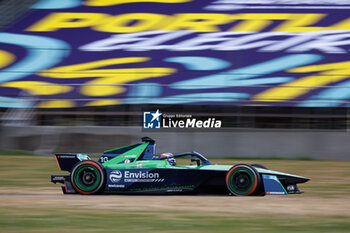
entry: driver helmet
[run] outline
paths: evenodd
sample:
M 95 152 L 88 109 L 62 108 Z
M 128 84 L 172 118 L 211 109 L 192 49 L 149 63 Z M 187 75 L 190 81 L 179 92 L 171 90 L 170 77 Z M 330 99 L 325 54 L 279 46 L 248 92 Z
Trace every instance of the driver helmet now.
M 176 166 L 176 159 L 172 157 L 170 158 L 167 159 L 167 160 L 171 166 Z
M 175 166 L 176 164 L 176 159 L 172 157 L 174 155 L 171 153 L 163 153 L 159 156 L 162 158 L 167 159 L 167 161 L 168 161 L 170 165 Z

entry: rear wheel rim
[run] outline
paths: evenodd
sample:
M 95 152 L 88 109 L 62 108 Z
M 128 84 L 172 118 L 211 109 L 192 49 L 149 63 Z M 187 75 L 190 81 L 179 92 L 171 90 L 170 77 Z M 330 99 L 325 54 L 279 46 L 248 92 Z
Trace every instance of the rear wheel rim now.
M 90 164 L 82 164 L 76 171 L 73 178 L 77 188 L 85 192 L 89 192 L 95 190 L 99 185 L 101 181 L 101 175 L 98 169 L 94 166 Z

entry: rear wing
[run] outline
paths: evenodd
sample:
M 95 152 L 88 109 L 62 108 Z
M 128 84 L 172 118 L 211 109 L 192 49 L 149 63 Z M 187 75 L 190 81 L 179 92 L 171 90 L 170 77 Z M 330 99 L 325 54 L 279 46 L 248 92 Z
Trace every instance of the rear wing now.
M 91 160 L 87 154 L 77 153 L 61 153 L 59 154 L 55 154 L 56 160 L 58 164 L 60 170 L 71 172 L 71 171 L 76 164 L 81 161 L 87 160 Z

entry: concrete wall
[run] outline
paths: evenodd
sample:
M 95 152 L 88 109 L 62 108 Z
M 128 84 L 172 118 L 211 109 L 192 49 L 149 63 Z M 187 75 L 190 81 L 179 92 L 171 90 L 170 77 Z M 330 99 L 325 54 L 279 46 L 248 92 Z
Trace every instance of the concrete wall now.
M 156 140 L 157 144 L 157 153 L 168 152 L 177 153 L 189 151 L 196 151 L 210 157 L 230 157 L 234 156 L 245 157 L 272 157 L 295 158 L 306 157 L 308 158 L 330 160 L 350 160 L 350 132 L 325 132 L 271 131 L 237 131 L 237 129 L 217 131 L 217 132 L 143 132 L 140 127 L 96 127 L 92 126 L 76 127 L 40 126 L 3 126 L 0 132 L 1 136 L 0 147 L 5 150 L 24 150 L 47 155 L 59 152 L 83 152 L 95 154 L 99 154 L 108 149 L 139 142 L 141 137 L 148 136 Z

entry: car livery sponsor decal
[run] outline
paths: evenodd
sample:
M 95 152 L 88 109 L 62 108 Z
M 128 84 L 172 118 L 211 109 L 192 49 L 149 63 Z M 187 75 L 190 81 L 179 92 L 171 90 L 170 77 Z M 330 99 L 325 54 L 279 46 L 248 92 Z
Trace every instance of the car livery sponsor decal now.
M 125 188 L 125 185 L 123 184 L 109 184 L 108 187 L 111 188 Z
M 114 183 L 116 183 L 120 181 L 122 177 L 122 175 L 121 171 L 117 170 L 115 170 L 111 172 L 109 176 L 110 181 Z
M 123 171 L 117 170 L 113 170 L 110 174 L 109 178 L 112 183 L 117 183 L 121 181 L 126 182 L 124 183 L 133 182 L 162 182 L 166 179 L 160 177 L 160 174 L 156 172 L 142 171 L 131 171 L 127 170 Z
M 158 187 L 140 188 L 134 188 L 129 191 L 158 191 L 165 190 L 167 192 L 180 192 L 188 190 L 192 190 L 197 186 L 193 185 L 185 185 L 181 186 L 174 186 Z
M 81 161 L 87 160 L 91 159 L 85 154 L 77 154 L 77 158 Z
M 77 157 L 74 155 L 57 155 L 57 158 L 66 159 L 74 159 Z
M 120 157 L 125 158 L 134 158 L 138 155 L 123 155 Z
M 291 185 L 289 185 L 287 186 L 287 190 L 291 192 L 297 190 L 297 188 L 295 184 Z
M 159 173 L 155 173 L 146 171 L 147 172 L 141 171 L 135 172 L 125 171 L 124 174 L 124 182 L 161 182 L 165 180 L 161 178 L 160 177 Z
M 52 178 L 52 181 L 65 181 L 66 180 L 65 177 L 61 176 L 56 176 Z
M 267 195 L 286 195 L 286 193 L 284 192 L 266 192 Z

